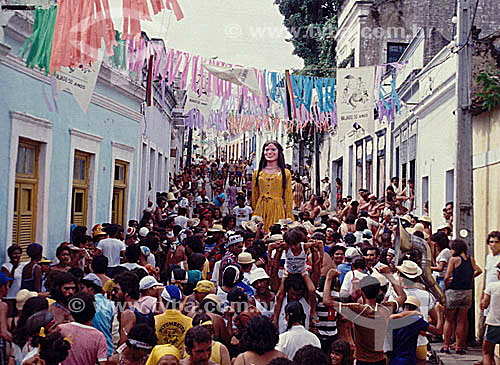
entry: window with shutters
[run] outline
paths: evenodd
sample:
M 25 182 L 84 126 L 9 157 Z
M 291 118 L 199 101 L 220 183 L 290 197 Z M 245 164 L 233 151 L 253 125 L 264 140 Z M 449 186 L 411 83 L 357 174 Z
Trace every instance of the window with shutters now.
M 38 180 L 38 167 L 39 145 L 32 141 L 20 138 L 19 142 L 17 159 L 16 164 L 16 176 L 14 198 L 13 231 L 12 233 L 13 243 L 23 246 L 23 253 L 25 253 L 25 248 L 30 244 L 35 241 L 36 225 L 36 208 Z M 28 259 L 24 255 L 22 259 Z
M 71 223 L 81 226 L 86 226 L 87 222 L 88 199 L 89 181 L 89 175 L 90 155 L 86 153 L 78 151 L 75 151 L 73 176 L 72 199 L 71 219 Z
M 127 181 L 128 163 L 123 161 L 115 160 L 114 181 L 113 191 L 112 206 L 112 223 L 120 224 L 123 228 L 125 217 L 126 198 L 127 186 Z

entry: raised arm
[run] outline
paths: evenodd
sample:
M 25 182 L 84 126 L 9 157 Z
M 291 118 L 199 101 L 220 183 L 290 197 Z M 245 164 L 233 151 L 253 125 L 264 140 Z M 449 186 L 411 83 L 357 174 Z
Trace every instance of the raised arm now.
M 398 303 L 399 307 L 402 307 L 407 298 L 406 294 L 403 289 L 399 284 L 391 273 L 390 268 L 387 266 L 379 270 L 379 274 L 380 273 L 386 277 L 387 279 L 392 285 L 397 295 L 396 299 L 394 300 Z
M 334 308 L 334 309 L 338 310 L 339 307 L 339 303 L 335 301 L 331 294 L 332 286 L 333 281 L 340 275 L 340 272 L 335 269 L 330 269 L 327 274 L 323 293 L 323 304 L 328 307 Z

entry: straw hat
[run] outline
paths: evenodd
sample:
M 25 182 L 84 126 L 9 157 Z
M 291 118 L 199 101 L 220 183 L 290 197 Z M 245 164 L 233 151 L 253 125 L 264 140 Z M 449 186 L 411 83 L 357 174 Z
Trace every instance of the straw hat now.
M 418 221 L 424 222 L 426 223 L 430 223 L 428 224 L 432 223 L 431 218 L 428 216 L 423 216 L 419 218 Z
M 427 239 L 429 237 L 428 233 L 426 233 L 424 229 L 425 229 L 424 225 L 421 223 L 416 223 L 414 227 L 407 230 L 409 233 L 413 234 L 418 231 L 423 233 L 425 239 Z
M 283 235 L 281 234 L 274 234 L 272 235 L 267 238 L 267 241 L 272 242 L 280 241 L 283 240 Z
M 414 306 L 418 309 L 420 306 L 420 301 L 417 297 L 413 296 L 407 296 L 407 298 L 404 304 L 409 304 Z
M 251 272 L 249 280 L 251 285 L 256 281 L 266 279 L 271 279 L 263 268 L 257 268 Z
M 257 225 L 260 223 L 264 223 L 264 221 L 262 217 L 254 215 L 255 216 L 252 216 L 250 221 Z
M 258 228 L 256 224 L 251 221 L 245 221 L 241 222 L 241 227 L 244 229 L 252 232 L 255 233 L 258 231 Z
M 30 291 L 26 289 L 21 289 L 16 295 L 16 307 L 18 311 L 22 310 L 23 307 L 26 301 L 30 298 L 38 296 L 38 292 Z
M 195 227 L 199 225 L 200 221 L 200 219 L 198 218 L 191 218 L 187 220 L 187 226 L 190 227 Z
M 177 199 L 174 194 L 173 192 L 169 192 L 167 195 L 167 201 L 177 201 Z
M 242 265 L 246 265 L 254 263 L 255 261 L 250 253 L 246 252 L 243 252 L 239 254 L 237 260 L 238 264 Z
M 302 225 L 298 222 L 290 218 L 285 218 L 287 219 L 281 219 L 276 223 L 278 224 L 283 228 L 291 229 L 294 228 L 301 226 Z
M 415 278 L 421 275 L 423 271 L 422 270 L 415 262 L 408 260 L 404 260 L 402 264 L 403 265 L 396 266 L 397 270 L 409 278 Z
M 220 233 L 225 233 L 226 231 L 223 227 L 222 225 L 218 224 L 214 224 L 213 227 L 208 229 L 208 232 L 215 233 L 222 232 Z

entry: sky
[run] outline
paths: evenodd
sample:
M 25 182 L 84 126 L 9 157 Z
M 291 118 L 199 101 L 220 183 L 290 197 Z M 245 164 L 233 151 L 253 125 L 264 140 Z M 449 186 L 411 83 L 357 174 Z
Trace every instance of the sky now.
M 218 60 L 237 65 L 275 71 L 303 67 L 303 61 L 293 54 L 293 45 L 286 41 L 290 36 L 283 24 L 283 18 L 273 0 L 178 0 L 185 17 L 178 22 L 172 12 L 166 8 L 159 14 L 153 17 L 153 22 L 143 22 L 142 27 L 147 33 L 150 38 L 163 38 L 166 43 L 167 48 L 172 48 L 207 58 L 217 57 Z M 122 26 L 116 11 L 112 11 L 116 29 L 121 30 Z M 122 4 L 122 0 L 111 0 L 112 10 L 117 8 Z

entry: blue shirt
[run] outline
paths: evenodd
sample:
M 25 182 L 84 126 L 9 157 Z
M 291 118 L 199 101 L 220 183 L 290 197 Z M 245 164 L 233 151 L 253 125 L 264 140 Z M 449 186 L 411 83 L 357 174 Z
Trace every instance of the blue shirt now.
M 223 203 L 220 201 L 218 197 L 221 196 L 222 199 L 226 200 L 226 196 L 225 193 L 221 193 L 221 194 L 215 196 L 214 201 L 214 203 L 216 207 L 221 207 Z
M 393 351 L 391 356 L 390 365 L 412 365 L 416 364 L 416 352 L 418 336 L 420 331 L 426 331 L 430 324 L 418 316 L 412 316 L 397 320 L 393 323 L 403 321 L 409 324 L 404 327 L 397 328 L 393 328 L 392 331 L 393 342 L 392 347 Z M 388 332 L 391 330 L 391 324 L 389 324 Z
M 112 327 L 112 323 L 114 311 L 114 306 L 112 302 L 104 297 L 102 294 L 96 294 L 95 299 L 96 313 L 92 321 L 92 325 L 98 330 L 103 333 L 106 339 L 107 346 L 108 352 L 108 357 L 112 355 L 114 347 L 111 333 Z
M 346 273 L 352 270 L 351 265 L 350 263 L 341 263 L 337 268 L 337 269 L 340 273 L 339 280 L 341 286 L 342 284 Z

